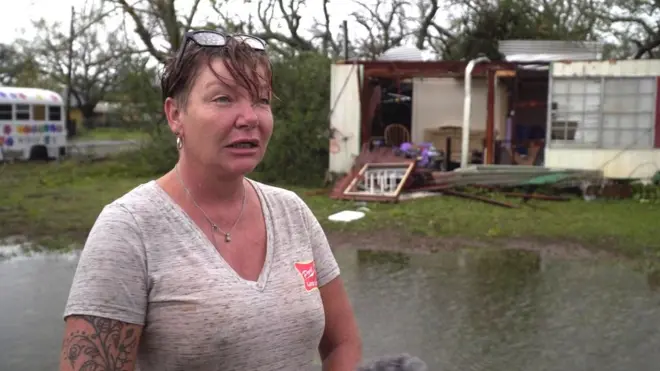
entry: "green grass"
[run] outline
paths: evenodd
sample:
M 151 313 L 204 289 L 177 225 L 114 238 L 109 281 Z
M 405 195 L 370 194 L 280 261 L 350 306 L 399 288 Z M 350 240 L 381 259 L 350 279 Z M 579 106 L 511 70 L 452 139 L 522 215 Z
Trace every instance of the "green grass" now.
M 656 226 L 660 213 L 660 204 L 641 203 L 633 200 L 588 202 L 578 199 L 567 202 L 531 201 L 538 208 L 523 206 L 518 209 L 508 209 L 479 202 L 448 196 L 440 196 L 393 204 L 381 204 L 371 203 L 366 217 L 356 222 L 341 224 L 325 221 L 331 213 L 343 210 L 348 206 L 345 202 L 337 202 L 324 197 L 311 197 L 306 200 L 325 226 L 346 231 L 399 230 L 412 236 L 439 237 L 463 237 L 468 239 L 483 240 L 514 238 L 558 242 L 574 242 L 590 247 L 607 249 L 630 256 L 637 256 L 651 254 L 660 256 L 660 235 Z M 519 203 L 514 199 L 504 199 L 491 194 L 493 198 L 512 203 Z
M 0 238 L 10 236 L 21 235 L 56 248 L 65 247 L 72 243 L 79 243 L 83 241 L 98 214 L 103 206 L 146 179 L 133 178 L 112 175 L 122 169 L 120 164 L 90 164 L 86 165 L 70 162 L 59 164 L 14 164 L 0 165 L 0 191 L 3 201 L 0 205 Z
M 331 200 L 325 195 L 305 196 L 306 189 L 290 188 L 302 195 L 327 230 L 376 234 L 380 231 L 396 231 L 405 236 L 443 237 L 448 236 L 482 240 L 514 238 L 577 242 L 590 247 L 606 249 L 629 256 L 660 256 L 660 235 L 657 227 L 660 214 L 660 203 L 642 203 L 633 200 L 585 202 L 579 199 L 568 202 L 531 201 L 539 208 L 524 206 L 518 209 L 507 209 L 483 203 L 446 196 L 433 197 L 393 204 L 368 203 L 367 207 L 371 210 L 364 219 L 350 223 L 335 223 L 327 221 L 327 216 L 338 211 L 357 208 L 353 202 Z M 15 235 L 23 235 L 58 249 L 72 242 L 82 242 L 103 206 L 149 178 L 126 175 L 127 163 L 108 161 L 101 163 L 86 164 L 68 163 L 0 165 L 0 238 Z
M 123 128 L 96 128 L 94 129 L 86 129 L 79 132 L 75 139 L 78 140 L 135 140 L 137 141 L 145 139 L 147 135 L 144 131 L 136 130 L 130 130 Z

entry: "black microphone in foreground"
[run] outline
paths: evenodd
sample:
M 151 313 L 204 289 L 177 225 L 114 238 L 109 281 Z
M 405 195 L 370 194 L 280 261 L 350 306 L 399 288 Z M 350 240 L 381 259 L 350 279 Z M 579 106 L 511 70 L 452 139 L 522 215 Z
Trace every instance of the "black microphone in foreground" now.
M 386 356 L 375 359 L 359 367 L 356 371 L 428 371 L 427 365 L 420 359 L 407 354 L 399 354 L 401 355 Z

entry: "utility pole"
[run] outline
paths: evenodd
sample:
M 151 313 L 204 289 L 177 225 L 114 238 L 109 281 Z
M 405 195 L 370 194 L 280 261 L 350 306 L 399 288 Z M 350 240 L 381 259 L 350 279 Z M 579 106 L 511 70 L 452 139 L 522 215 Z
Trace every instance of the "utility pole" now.
M 348 24 L 347 20 L 344 20 L 342 25 L 343 29 L 344 45 L 344 60 L 348 61 L 349 57 L 349 43 L 348 28 Z
M 68 53 L 67 70 L 66 89 L 65 104 L 64 115 L 65 123 L 67 130 L 68 137 L 75 135 L 75 127 L 72 131 L 69 124 L 70 120 L 69 115 L 71 104 L 72 76 L 72 67 L 74 35 L 75 8 L 72 5 L 71 10 L 70 30 L 68 42 Z

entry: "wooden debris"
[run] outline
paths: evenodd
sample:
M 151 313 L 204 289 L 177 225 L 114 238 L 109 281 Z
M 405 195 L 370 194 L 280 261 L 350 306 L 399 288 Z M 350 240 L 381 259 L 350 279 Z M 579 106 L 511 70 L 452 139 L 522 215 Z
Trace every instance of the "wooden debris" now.
M 479 187 L 502 193 L 504 196 L 521 198 L 526 202 L 531 199 L 555 201 L 568 201 L 569 197 L 539 194 L 535 190 L 542 187 L 558 189 L 581 187 L 585 184 L 602 184 L 603 178 L 602 171 L 567 169 L 552 169 L 539 166 L 517 165 L 474 165 L 466 169 L 459 169 L 452 171 L 438 171 L 417 167 L 416 159 L 408 158 L 395 152 L 392 148 L 383 147 L 370 150 L 368 144 L 365 144 L 349 172 L 335 183 L 329 194 L 332 199 L 363 201 L 398 202 L 401 192 L 437 192 L 449 195 L 476 200 L 503 207 L 514 208 L 519 206 L 471 193 L 460 192 L 456 189 L 467 187 Z M 505 188 L 515 188 L 524 188 L 523 192 L 503 192 Z M 620 188 L 610 193 L 626 194 Z
M 359 199 L 363 197 L 374 198 L 379 198 L 385 201 L 392 201 L 396 202 L 407 181 L 415 166 L 415 161 L 410 160 L 404 163 L 366 163 L 345 189 L 342 194 L 344 198 Z

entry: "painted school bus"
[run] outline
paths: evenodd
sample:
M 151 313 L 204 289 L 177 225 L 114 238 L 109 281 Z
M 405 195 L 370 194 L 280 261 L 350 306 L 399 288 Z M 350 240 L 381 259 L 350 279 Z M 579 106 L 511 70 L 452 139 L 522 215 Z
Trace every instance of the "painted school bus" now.
M 62 98 L 58 93 L 43 89 L 0 86 L 0 160 L 15 159 L 23 160 L 34 159 L 57 158 L 65 154 L 67 142 L 67 133 Z

